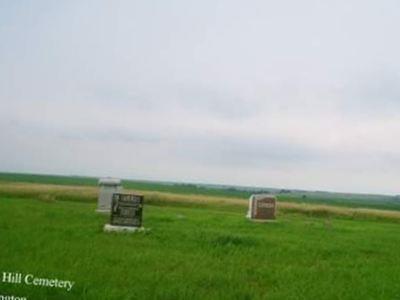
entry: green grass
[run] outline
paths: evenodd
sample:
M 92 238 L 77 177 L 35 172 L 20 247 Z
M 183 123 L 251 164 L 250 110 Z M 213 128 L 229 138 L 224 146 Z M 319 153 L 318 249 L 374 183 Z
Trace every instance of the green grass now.
M 26 295 L 31 299 L 227 299 L 400 299 L 400 257 L 397 252 L 400 239 L 398 223 L 309 217 L 295 214 L 280 214 L 276 223 L 253 223 L 244 218 L 245 211 L 239 207 L 225 211 L 221 208 L 215 210 L 211 207 L 186 207 L 162 205 L 146 205 L 144 212 L 144 226 L 151 230 L 147 233 L 123 234 L 103 233 L 102 228 L 108 217 L 94 213 L 96 203 L 73 201 L 59 201 L 51 199 L 32 199 L 0 196 L 0 271 L 12 271 L 75 281 L 76 285 L 70 293 L 49 288 L 36 288 L 0 283 L 0 294 Z

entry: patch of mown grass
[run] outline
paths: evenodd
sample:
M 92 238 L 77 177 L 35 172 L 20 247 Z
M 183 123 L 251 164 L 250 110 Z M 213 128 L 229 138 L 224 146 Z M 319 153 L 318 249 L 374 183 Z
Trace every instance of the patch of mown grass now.
M 46 288 L 36 288 L 0 283 L 0 289 L 3 294 L 27 295 L 31 299 L 223 299 L 396 299 L 400 294 L 400 286 L 397 280 L 400 274 L 397 245 L 400 240 L 398 224 L 361 220 L 330 219 L 331 224 L 327 226 L 325 219 L 293 214 L 283 215 L 274 223 L 254 223 L 245 219 L 242 212 L 216 210 L 209 208 L 168 206 L 168 201 L 158 206 L 146 205 L 144 211 L 144 226 L 150 230 L 146 233 L 128 234 L 106 234 L 101 230 L 108 217 L 94 213 L 96 203 L 69 201 L 43 201 L 39 199 L 0 197 L 0 271 L 13 271 L 76 281 L 76 285 L 71 292 Z
M 254 239 L 246 236 L 243 236 L 231 234 L 225 234 L 227 235 L 222 235 L 218 236 L 212 240 L 210 244 L 214 247 L 239 247 L 237 246 L 248 247 L 254 246 L 257 244 L 257 240 Z

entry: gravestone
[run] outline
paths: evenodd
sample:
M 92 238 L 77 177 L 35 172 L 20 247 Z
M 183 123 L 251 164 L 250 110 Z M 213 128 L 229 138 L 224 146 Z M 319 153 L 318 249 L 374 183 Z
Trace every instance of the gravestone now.
M 99 212 L 106 213 L 110 212 L 111 207 L 112 197 L 114 193 L 117 193 L 122 191 L 121 181 L 120 179 L 112 178 L 101 178 L 98 183 L 100 187 L 99 195 L 98 200 L 98 206 L 96 211 Z
M 110 220 L 110 224 L 106 224 L 104 229 L 107 231 L 134 231 L 142 229 L 142 216 L 144 200 L 144 197 L 141 195 L 125 193 L 114 193 L 112 198 L 112 202 Z
M 250 197 L 249 202 L 249 209 L 247 214 L 247 218 L 254 220 L 262 221 L 275 220 L 276 208 L 276 197 L 272 195 L 266 194 L 255 194 Z

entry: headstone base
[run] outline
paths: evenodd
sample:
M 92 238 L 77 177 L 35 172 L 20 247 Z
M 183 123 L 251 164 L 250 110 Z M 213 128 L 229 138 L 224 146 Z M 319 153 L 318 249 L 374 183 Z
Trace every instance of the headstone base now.
M 94 212 L 98 213 L 107 214 L 105 213 L 109 214 L 110 213 L 110 209 L 106 210 L 108 209 L 95 209 L 97 210 Z
M 260 219 L 250 218 L 248 217 L 246 218 L 253 222 L 266 223 L 273 223 L 278 221 L 275 219 Z
M 130 232 L 143 231 L 145 230 L 144 227 L 123 226 L 118 226 L 109 224 L 105 224 L 104 229 L 105 232 Z

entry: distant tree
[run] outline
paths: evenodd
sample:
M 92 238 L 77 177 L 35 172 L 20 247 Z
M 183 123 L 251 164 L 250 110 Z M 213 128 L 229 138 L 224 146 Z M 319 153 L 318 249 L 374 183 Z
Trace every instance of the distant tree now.
M 291 190 L 286 189 L 282 189 L 278 192 L 282 194 L 283 193 L 291 193 Z

